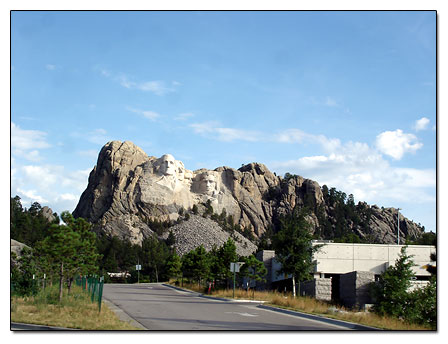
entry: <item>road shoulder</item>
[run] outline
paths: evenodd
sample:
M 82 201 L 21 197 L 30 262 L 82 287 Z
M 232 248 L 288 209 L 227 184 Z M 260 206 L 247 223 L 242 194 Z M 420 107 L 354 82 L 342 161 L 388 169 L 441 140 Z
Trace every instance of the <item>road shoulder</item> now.
M 128 315 L 124 310 L 120 308 L 112 302 L 103 297 L 103 301 L 107 306 L 107 307 L 115 313 L 120 320 L 128 323 L 137 328 L 144 330 L 149 330 L 143 326 L 143 325 L 133 318 Z

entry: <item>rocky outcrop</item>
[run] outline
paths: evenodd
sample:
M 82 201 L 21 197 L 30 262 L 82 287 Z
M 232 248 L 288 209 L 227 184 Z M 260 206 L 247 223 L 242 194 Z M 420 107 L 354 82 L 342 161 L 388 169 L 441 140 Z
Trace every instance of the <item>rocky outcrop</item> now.
M 397 243 L 397 212 L 398 212 L 396 208 L 380 208 L 375 205 L 370 207 L 372 212 L 370 224 L 370 228 L 375 242 L 388 243 Z M 416 238 L 420 236 L 422 232 L 422 228 L 402 215 L 401 213 L 399 216 L 400 243 L 404 244 L 406 238 Z
M 194 171 L 187 170 L 182 162 L 167 154 L 159 158 L 149 156 L 131 142 L 111 141 L 101 149 L 96 165 L 90 174 L 87 188 L 83 193 L 73 215 L 77 217 L 83 217 L 94 223 L 97 229 L 129 240 L 134 243 L 138 243 L 154 232 L 150 225 L 156 221 L 176 221 L 181 213 L 192 209 L 195 205 L 208 203 L 215 214 L 224 216 L 241 228 L 252 232 L 255 237 L 259 237 L 269 229 L 281 215 L 291 212 L 294 208 L 307 206 L 312 209 L 324 209 L 322 216 L 332 217 L 331 209 L 326 205 L 321 188 L 317 182 L 298 176 L 279 177 L 272 173 L 263 164 L 253 163 L 243 166 L 237 170 L 229 167 L 219 167 L 214 170 L 201 169 Z M 374 236 L 377 242 L 389 243 L 396 241 L 396 214 L 394 219 L 393 210 L 381 210 L 371 207 L 368 230 L 352 224 L 351 230 L 361 237 Z M 417 235 L 422 229 L 404 218 L 399 222 L 403 237 L 408 234 Z M 307 217 L 314 231 L 320 225 L 316 210 Z M 201 235 L 205 238 L 207 234 L 204 230 Z
M 41 208 L 42 216 L 49 222 L 54 222 L 56 219 L 52 210 L 52 209 L 47 206 L 45 206 Z
M 10 239 L 10 254 L 11 252 L 10 259 L 10 264 L 11 268 L 15 266 L 17 266 L 19 260 L 21 256 L 22 251 L 24 248 L 31 249 L 30 247 L 23 243 L 17 241 L 13 239 Z
M 17 241 L 13 239 L 10 239 L 10 247 L 11 253 L 13 253 L 17 256 L 19 257 L 23 248 L 27 248 L 30 249 L 30 247 L 23 243 Z
M 170 231 L 175 235 L 175 242 L 174 246 L 177 253 L 181 256 L 201 245 L 208 251 L 209 251 L 215 246 L 219 248 L 230 238 L 235 242 L 237 254 L 241 256 L 247 256 L 255 252 L 258 247 L 253 243 L 237 232 L 230 233 L 222 229 L 216 222 L 204 217 L 192 215 L 188 220 L 170 227 Z M 162 239 L 167 239 L 169 234 L 168 231 L 162 235 Z

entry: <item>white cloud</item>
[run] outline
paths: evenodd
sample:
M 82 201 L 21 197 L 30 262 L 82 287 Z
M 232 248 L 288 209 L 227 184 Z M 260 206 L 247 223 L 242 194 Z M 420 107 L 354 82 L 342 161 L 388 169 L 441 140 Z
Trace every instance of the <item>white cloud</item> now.
M 261 133 L 254 131 L 243 130 L 239 129 L 231 128 L 220 127 L 217 122 L 206 122 L 202 123 L 195 123 L 188 126 L 193 128 L 194 132 L 207 137 L 211 137 L 220 141 L 228 142 L 233 141 L 243 141 L 256 142 L 261 140 Z
M 37 162 L 43 159 L 41 157 L 39 151 L 35 150 L 29 152 L 28 152 L 27 152 L 22 156 L 26 158 L 26 159 L 33 162 Z
M 15 166 L 13 175 L 11 181 L 11 195 L 19 195 L 22 199 L 24 206 L 28 206 L 33 202 L 37 201 L 43 205 L 48 205 L 55 211 L 60 212 L 64 210 L 73 211 L 81 194 L 85 189 L 87 185 L 90 169 L 86 170 L 68 171 L 62 166 L 52 165 L 27 165 L 25 166 Z
M 111 73 L 107 70 L 103 69 L 100 70 L 101 75 L 107 77 L 111 77 Z
M 48 201 L 39 195 L 37 195 L 37 191 L 35 190 L 23 190 L 19 188 L 18 187 L 17 192 L 20 195 L 24 202 L 26 202 L 30 204 L 36 202 L 40 203 L 40 204 L 48 202 Z
M 110 141 L 111 140 L 109 135 L 108 135 L 106 130 L 102 128 L 98 128 L 91 131 L 86 132 L 82 132 L 82 133 L 78 131 L 73 132 L 69 135 L 75 138 L 80 138 L 92 143 L 99 145 L 103 145 Z
M 193 113 L 182 113 L 180 114 L 174 118 L 175 120 L 180 121 L 185 121 L 195 116 Z
M 327 96 L 325 100 L 325 105 L 329 107 L 338 107 L 339 105 L 334 98 Z
M 165 81 L 156 80 L 146 81 L 135 81 L 134 78 L 124 73 L 113 73 L 105 69 L 100 69 L 99 71 L 101 75 L 114 81 L 119 83 L 122 86 L 128 89 L 135 89 L 140 90 L 146 92 L 150 92 L 156 95 L 161 96 L 165 95 L 169 93 L 175 92 L 177 87 L 181 85 L 178 81 L 172 81 L 169 87 Z
M 288 129 L 273 135 L 270 139 L 272 141 L 282 143 L 312 143 L 310 144 L 316 143 L 320 144 L 323 149 L 327 152 L 333 152 L 340 148 L 341 144 L 340 140 L 336 139 L 328 138 L 323 135 L 315 135 L 307 133 L 299 129 Z M 269 135 L 264 136 L 269 139 Z
M 418 141 L 416 135 L 403 133 L 403 131 L 399 129 L 394 131 L 386 131 L 378 135 L 376 139 L 376 146 L 378 150 L 385 154 L 390 156 L 396 160 L 400 160 L 405 153 L 409 152 L 413 153 L 422 147 L 424 145 Z
M 78 201 L 80 197 L 73 194 L 67 193 L 63 193 L 65 194 L 62 194 L 56 198 L 57 200 L 66 201 Z
M 25 159 L 29 161 L 36 162 L 42 160 L 39 149 L 46 149 L 52 147 L 46 140 L 47 133 L 41 131 L 35 130 L 26 130 L 22 129 L 18 126 L 11 122 L 11 148 L 12 156 L 20 157 Z
M 299 129 L 288 129 L 274 135 L 273 140 L 277 142 L 284 143 L 301 143 L 305 140 L 309 138 L 310 135 L 304 132 Z
M 25 165 L 27 166 L 18 167 L 16 168 L 20 171 L 23 183 L 28 183 L 32 185 L 41 192 L 45 192 L 45 190 L 58 189 L 59 186 L 68 187 L 77 191 L 81 191 L 85 188 L 88 175 L 91 170 L 81 170 L 73 172 L 66 172 L 63 166 L 51 165 Z
M 423 117 L 422 118 L 416 121 L 414 125 L 414 129 L 417 131 L 426 130 L 430 122 L 429 118 Z
M 146 82 L 137 83 L 136 82 L 135 87 L 136 88 L 143 91 L 151 92 L 157 95 L 161 96 L 171 92 L 174 92 L 176 90 L 173 88 L 167 87 L 163 81 L 148 81 Z
M 299 159 L 282 162 L 275 162 L 270 164 L 270 168 L 280 173 L 294 173 L 316 181 L 321 185 L 325 184 L 329 187 L 334 187 L 347 193 L 352 193 L 357 200 L 384 204 L 388 203 L 392 205 L 398 202 L 407 202 L 411 201 L 417 203 L 432 202 L 436 199 L 433 193 L 435 188 L 436 176 L 434 169 L 399 168 L 390 165 L 377 150 L 373 149 L 364 143 L 356 142 L 349 142 L 340 146 L 337 151 L 324 155 L 303 157 Z
M 147 110 L 142 110 L 128 107 L 127 110 L 138 114 L 152 121 L 156 121 L 161 115 L 158 113 L 153 111 Z
M 56 65 L 50 64 L 48 64 L 44 67 L 48 70 L 55 70 L 57 68 Z
M 77 154 L 80 154 L 78 155 L 83 156 L 91 158 L 96 158 L 98 156 L 99 152 L 97 150 L 91 149 L 93 150 L 88 150 L 78 151 Z
M 14 150 L 18 150 L 22 151 L 29 150 L 42 149 L 52 147 L 46 140 L 47 133 L 42 131 L 34 130 L 26 130 L 22 129 L 18 126 L 11 122 L 11 148 Z

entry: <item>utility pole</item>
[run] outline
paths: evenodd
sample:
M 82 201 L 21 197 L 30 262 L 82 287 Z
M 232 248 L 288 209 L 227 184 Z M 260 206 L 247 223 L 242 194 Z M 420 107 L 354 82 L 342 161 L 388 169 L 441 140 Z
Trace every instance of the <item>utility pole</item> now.
M 399 236 L 399 210 L 401 210 L 401 208 L 397 208 L 397 245 L 401 244 L 400 243 Z

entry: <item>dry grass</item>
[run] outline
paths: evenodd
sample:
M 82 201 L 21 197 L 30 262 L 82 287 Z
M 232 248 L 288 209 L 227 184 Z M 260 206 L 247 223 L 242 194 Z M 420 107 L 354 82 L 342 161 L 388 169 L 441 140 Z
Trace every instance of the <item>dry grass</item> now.
M 77 286 L 73 286 L 71 295 L 65 295 L 60 305 L 57 301 L 57 288 L 48 288 L 34 297 L 12 297 L 11 302 L 11 321 L 14 322 L 37 324 L 86 330 L 140 330 L 127 323 L 119 320 L 115 313 L 111 311 L 103 302 L 100 314 L 97 302 L 92 303 L 87 293 Z
M 335 307 L 334 305 L 308 297 L 299 297 L 293 298 L 292 295 L 275 292 L 257 291 L 247 291 L 240 289 L 235 289 L 235 299 L 240 299 L 264 301 L 270 305 L 311 314 L 319 315 L 335 319 L 342 320 L 359 324 L 387 330 L 431 330 L 431 328 L 413 324 L 409 324 L 394 318 L 386 317 L 382 317 L 370 312 L 356 312 L 345 309 L 342 307 Z M 233 289 L 220 290 L 212 291 L 211 296 L 231 299 L 233 296 Z M 184 284 L 184 288 L 199 292 L 203 292 L 205 288 L 201 288 L 196 284 Z

